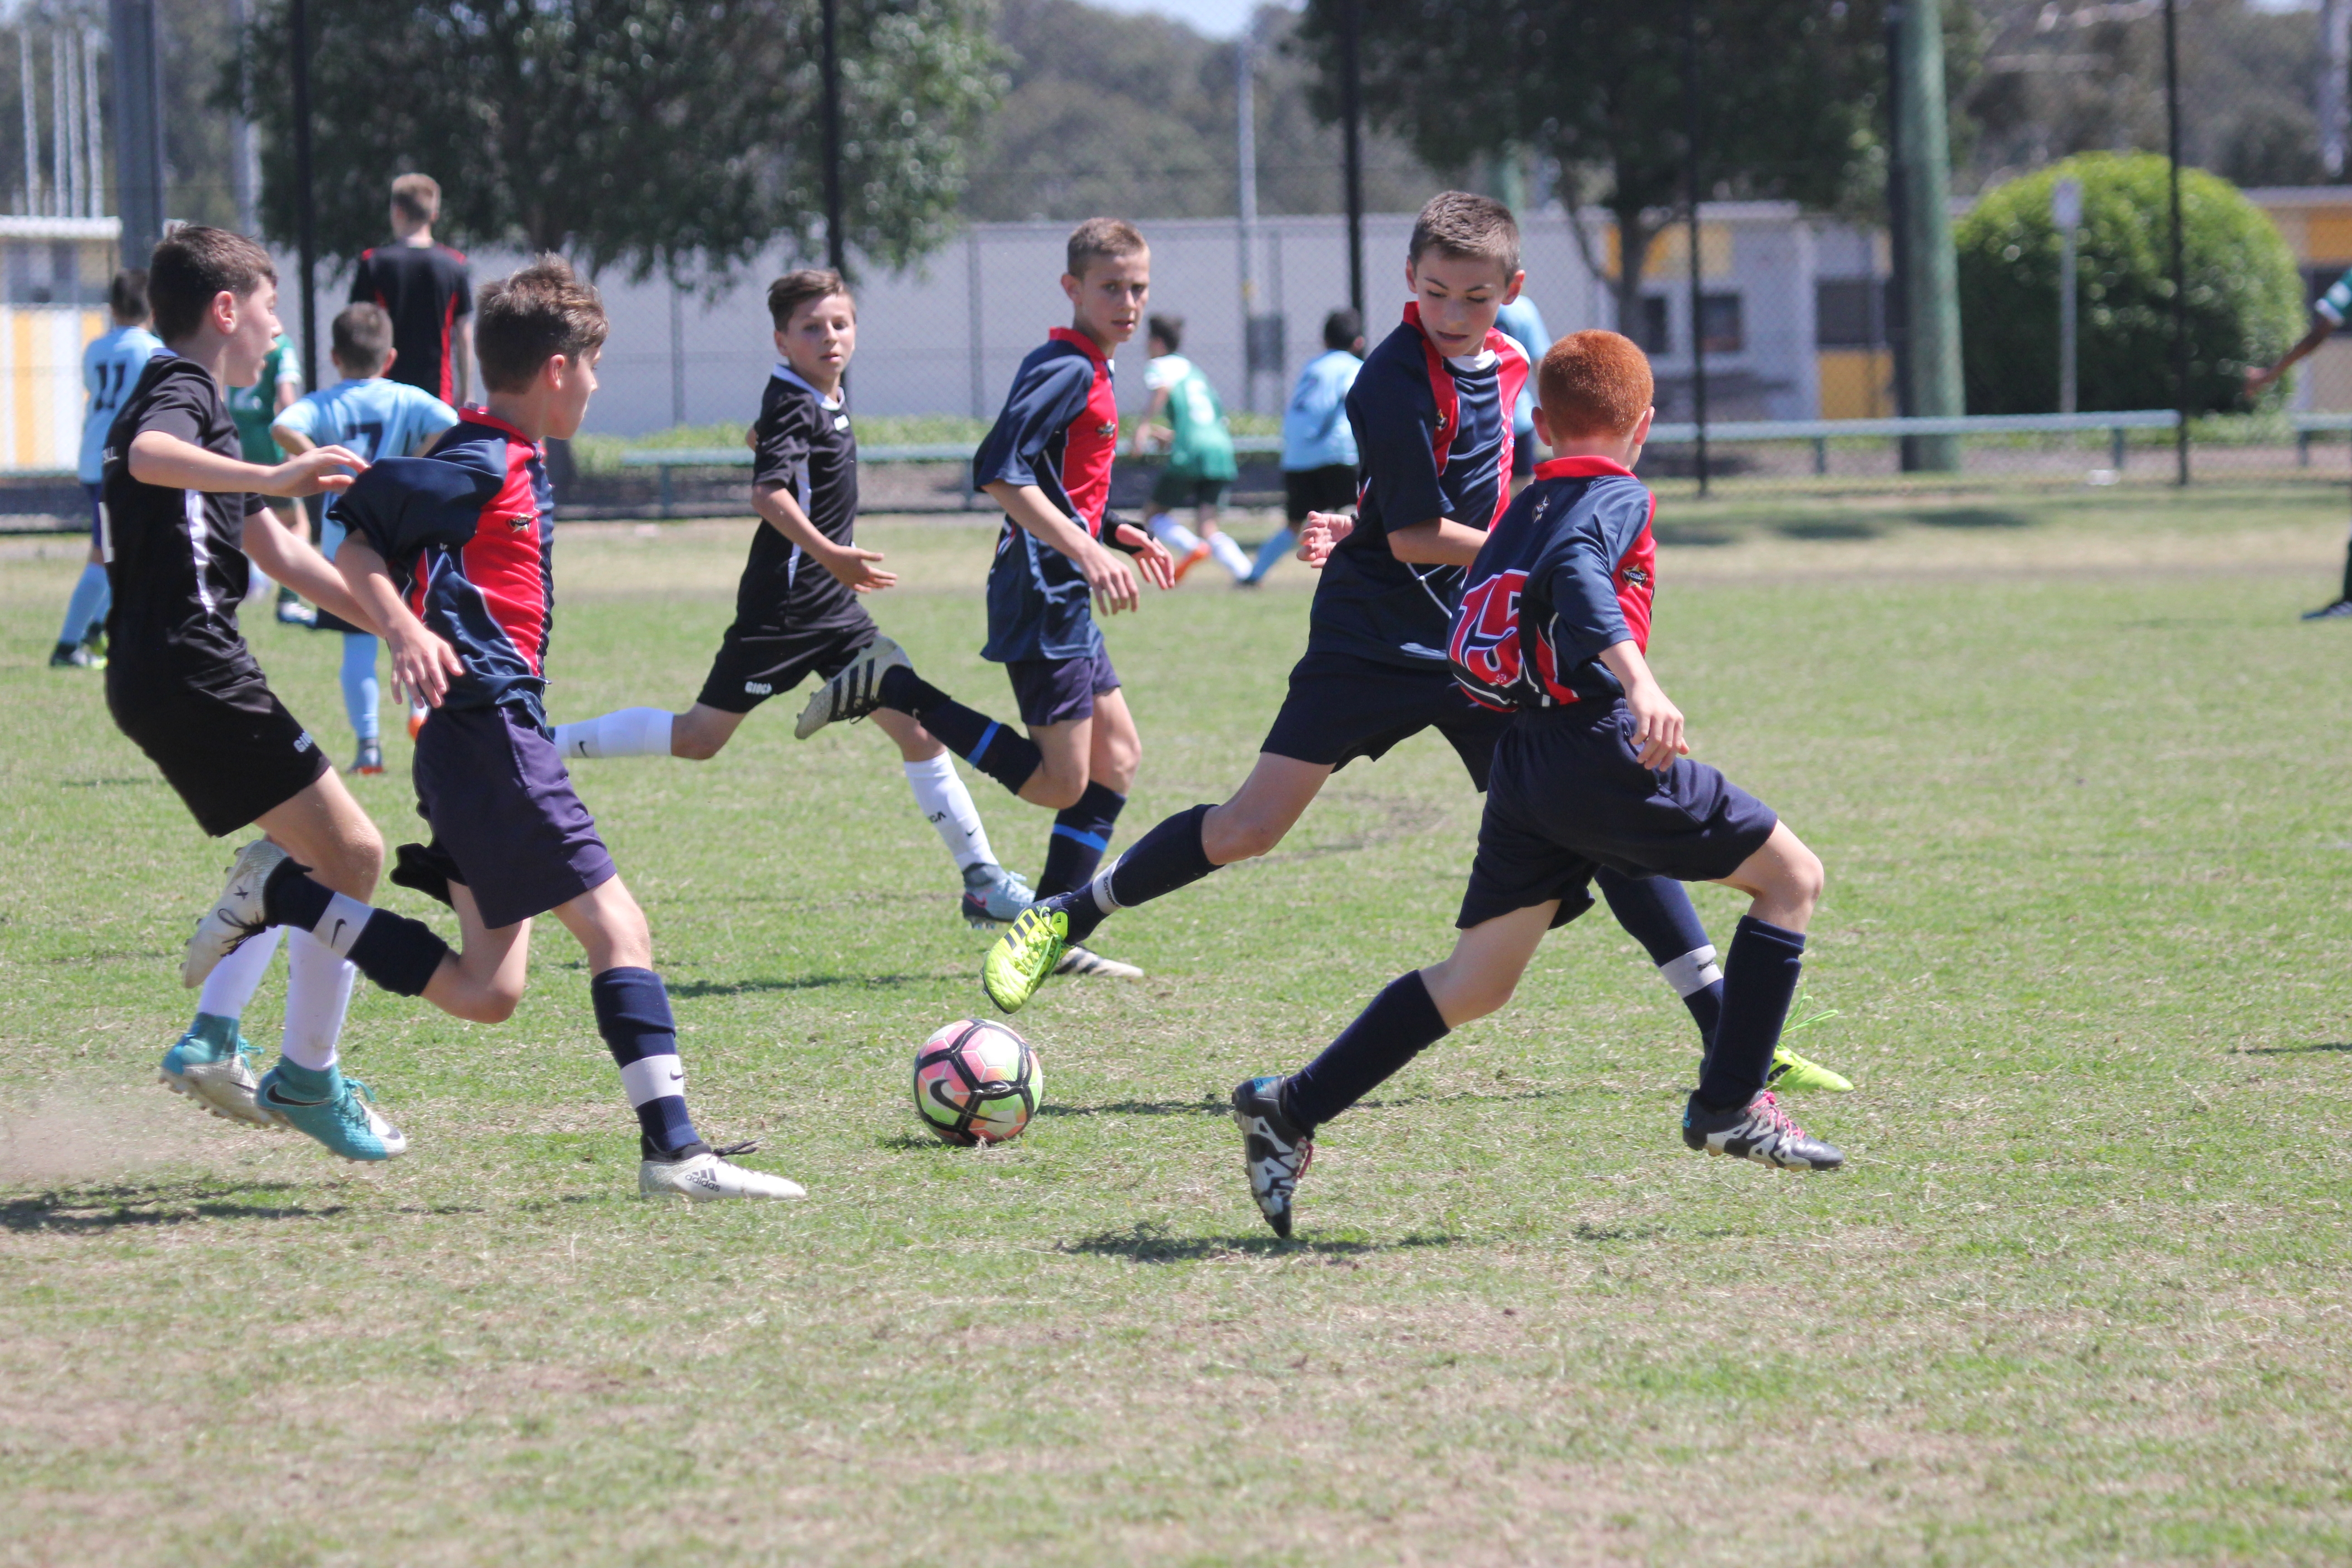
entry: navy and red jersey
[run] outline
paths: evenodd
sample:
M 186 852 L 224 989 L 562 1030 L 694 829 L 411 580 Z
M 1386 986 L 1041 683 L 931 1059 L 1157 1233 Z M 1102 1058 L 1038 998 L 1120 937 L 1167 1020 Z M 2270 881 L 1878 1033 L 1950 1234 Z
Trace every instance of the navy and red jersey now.
M 1103 538 L 1118 423 L 1110 362 L 1090 339 L 1074 329 L 1058 328 L 1021 363 L 999 418 L 973 457 L 973 487 L 997 482 L 1037 486 L 1048 500 L 1097 540 Z M 989 637 L 982 657 L 994 661 L 1087 657 L 1101 647 L 1101 637 L 1092 619 L 1089 589 L 1076 563 L 1006 518 L 988 581 Z
M 385 374 L 392 379 L 419 387 L 447 403 L 456 402 L 452 343 L 457 321 L 473 312 L 467 258 L 449 247 L 395 244 L 362 251 L 355 270 L 350 302 L 373 302 L 385 310 L 392 322 L 396 360 Z
M 1597 658 L 1601 650 L 1630 640 L 1646 653 L 1654 584 L 1654 495 L 1628 469 L 1604 458 L 1570 457 L 1538 464 L 1534 481 L 1507 510 L 1469 570 L 1467 587 L 1453 620 L 1446 652 L 1459 683 L 1482 706 L 1504 710 L 1557 706 L 1622 696 L 1622 685 Z
M 469 410 L 428 457 L 382 458 L 361 475 L 338 503 L 338 516 L 382 553 L 410 611 L 456 650 L 467 672 L 451 683 L 444 706 L 467 710 L 514 705 L 543 728 L 544 659 L 552 618 L 552 498 L 540 447 L 514 427 L 478 408 Z
M 1509 503 L 1513 449 L 1512 411 L 1528 375 L 1528 360 L 1510 338 L 1492 329 L 1479 355 L 1448 360 L 1422 331 L 1417 303 L 1406 306 L 1402 323 L 1369 354 L 1345 401 L 1362 464 L 1356 528 L 1332 553 L 1315 593 L 1308 651 L 1346 653 L 1384 663 L 1430 668 L 1444 661 L 1446 631 L 1464 581 L 1460 568 L 1402 563 L 1391 553 L 1388 533 L 1445 518 L 1473 528 L 1488 529 Z

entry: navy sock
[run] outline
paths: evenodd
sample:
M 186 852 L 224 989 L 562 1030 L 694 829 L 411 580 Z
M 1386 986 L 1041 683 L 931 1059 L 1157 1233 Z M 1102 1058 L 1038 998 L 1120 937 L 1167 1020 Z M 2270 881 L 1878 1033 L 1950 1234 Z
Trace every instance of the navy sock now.
M 1354 1104 L 1411 1061 L 1418 1053 L 1450 1032 L 1434 1004 L 1418 970 L 1391 982 L 1314 1061 L 1286 1080 L 1281 1096 L 1284 1113 L 1303 1131 L 1309 1132 Z
M 1202 820 L 1213 806 L 1202 804 L 1156 824 L 1106 872 L 1062 900 L 1070 919 L 1070 940 L 1082 942 L 1113 910 L 1149 901 L 1201 879 L 1218 868 L 1206 856 L 1202 844 Z
M 272 872 L 264 888 L 264 911 L 268 922 L 311 932 L 379 987 L 399 995 L 420 995 L 449 952 L 446 942 L 425 923 L 391 911 L 349 901 L 346 906 L 366 911 L 363 918 L 354 914 L 355 931 L 320 931 L 339 895 L 310 877 L 305 868 L 289 858 Z
M 1091 880 L 1108 847 L 1118 817 L 1126 804 L 1126 796 L 1097 782 L 1090 783 L 1077 803 L 1056 814 L 1036 889 L 1040 897 L 1076 892 Z
M 1805 936 L 1748 916 L 1738 921 L 1724 969 L 1722 1015 L 1696 1097 L 1702 1107 L 1719 1111 L 1744 1104 L 1763 1089 L 1778 1041 L 1801 976 Z
M 641 1152 L 646 1159 L 670 1158 L 701 1142 L 688 1114 L 682 1068 L 677 1056 L 674 1018 L 663 982 L 653 971 L 642 968 L 611 968 L 593 977 L 590 992 L 599 1031 L 620 1068 L 624 1088 L 641 1124 Z
M 1699 1030 L 1703 1053 L 1712 1041 L 1720 1017 L 1721 979 L 1715 951 L 1686 890 L 1680 882 L 1666 878 L 1636 878 L 1602 868 L 1594 879 L 1618 923 L 1643 947 L 1664 977 L 1685 1003 Z
M 902 666 L 886 672 L 879 689 L 886 706 L 914 715 L 929 732 L 957 755 L 1016 795 L 1042 763 L 1042 752 L 1027 736 L 1010 730 L 987 716 L 956 701 Z

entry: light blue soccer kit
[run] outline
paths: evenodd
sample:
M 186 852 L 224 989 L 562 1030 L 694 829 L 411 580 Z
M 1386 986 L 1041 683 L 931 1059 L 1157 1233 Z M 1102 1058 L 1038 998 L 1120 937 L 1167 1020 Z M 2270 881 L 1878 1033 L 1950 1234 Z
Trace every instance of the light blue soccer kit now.
M 79 454 L 78 477 L 89 501 L 92 547 L 102 551 L 105 544 L 100 499 L 105 438 L 118 413 L 152 356 L 164 351 L 162 342 L 144 327 L 117 327 L 91 341 L 83 353 L 82 373 L 88 402 Z M 71 595 L 58 640 L 61 645 L 79 644 L 88 627 L 106 616 L 110 597 L 102 563 L 87 564 Z
M 457 412 L 442 400 L 416 387 L 383 377 L 348 379 L 299 399 L 279 415 L 274 423 L 320 446 L 341 445 L 371 463 L 382 458 L 412 456 L 459 421 Z M 379 740 L 379 687 L 374 672 L 377 638 L 366 633 L 345 629 L 341 679 L 347 711 L 356 734 L 363 743 Z M 336 497 L 328 495 L 320 521 L 320 551 L 331 561 L 347 531 L 336 513 Z

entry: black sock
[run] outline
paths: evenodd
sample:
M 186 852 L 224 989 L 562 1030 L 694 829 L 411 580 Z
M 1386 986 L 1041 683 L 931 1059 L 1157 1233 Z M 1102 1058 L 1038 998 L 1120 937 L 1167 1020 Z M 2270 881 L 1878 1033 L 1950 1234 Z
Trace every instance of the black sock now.
M 1643 947 L 1665 980 L 1684 1002 L 1697 1025 L 1704 1054 L 1713 1038 L 1720 1017 L 1721 980 L 1716 953 L 1687 892 L 1680 882 L 1666 878 L 1637 878 L 1602 868 L 1593 878 L 1615 919 Z
M 1207 859 L 1202 845 L 1202 820 L 1213 806 L 1202 804 L 1157 824 L 1119 858 L 1108 872 L 1096 876 L 1088 886 L 1075 890 L 1065 900 L 1070 921 L 1070 940 L 1082 942 L 1111 911 L 1149 901 L 1202 879 L 1219 868 Z
M 1724 968 L 1722 1015 L 1696 1097 L 1702 1108 L 1722 1111 L 1746 1103 L 1764 1088 L 1775 1047 L 1800 980 L 1805 936 L 1748 916 L 1739 920 Z
M 641 968 L 614 968 L 593 976 L 590 992 L 599 1031 L 620 1069 L 624 1088 L 641 1125 L 641 1155 L 647 1159 L 672 1159 L 701 1142 L 688 1116 L 683 1088 L 684 1078 L 677 1049 L 674 1018 L 663 982 L 653 971 Z
M 1411 1061 L 1418 1053 L 1450 1032 L 1417 970 L 1391 982 L 1314 1061 L 1286 1080 L 1281 1096 L 1284 1113 L 1304 1131 L 1310 1131 L 1354 1104 Z
M 1092 879 L 1107 849 L 1118 817 L 1126 804 L 1126 796 L 1097 782 L 1091 783 L 1076 803 L 1056 814 L 1036 889 L 1040 898 L 1080 890 Z
M 910 669 L 899 667 L 886 672 L 879 689 L 885 706 L 911 714 L 954 753 L 1016 795 L 1042 763 L 1042 752 L 1030 739 L 958 702 L 923 680 Z
M 289 858 L 271 873 L 264 887 L 264 909 L 267 923 L 307 931 L 351 963 L 377 986 L 399 995 L 420 995 L 450 950 L 445 941 L 423 922 L 339 895 L 310 877 L 305 868 Z

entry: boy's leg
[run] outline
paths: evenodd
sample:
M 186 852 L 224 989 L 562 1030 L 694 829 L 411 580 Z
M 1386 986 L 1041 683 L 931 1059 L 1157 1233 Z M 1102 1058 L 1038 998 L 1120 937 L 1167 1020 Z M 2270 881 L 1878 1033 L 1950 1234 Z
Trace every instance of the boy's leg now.
M 94 544 L 89 558 L 71 592 L 50 662 L 52 666 L 93 666 L 96 661 L 86 654 L 79 659 L 73 656 L 83 647 L 92 624 L 101 623 L 110 603 L 110 584 L 105 571 L 100 548 Z
M 911 716 L 892 709 L 880 709 L 874 715 L 875 722 L 899 748 L 904 773 L 919 807 L 954 861 L 964 886 L 959 910 L 972 930 L 992 930 L 1013 920 L 1034 900 L 1029 886 L 998 863 L 977 808 L 946 747 Z
M 732 735 L 745 715 L 724 713 L 698 703 L 683 717 L 659 708 L 637 707 L 619 710 L 592 719 L 554 726 L 554 743 L 565 761 L 648 755 L 683 755 L 703 760 L 716 753 Z M 693 751 L 680 747 L 681 736 L 697 744 Z
M 795 737 L 805 739 L 828 723 L 858 718 L 886 709 L 909 714 L 950 751 L 1017 795 L 1031 799 L 1028 787 L 1043 763 L 1039 746 L 1026 735 L 961 703 L 919 678 L 902 649 L 887 637 L 879 637 L 813 694 L 795 726 Z
M 177 1093 L 187 1095 L 216 1116 L 257 1125 L 270 1125 L 270 1120 L 257 1110 L 253 1100 L 257 1079 L 250 1064 L 253 1047 L 241 1033 L 241 1018 L 277 951 L 281 931 L 273 927 L 230 954 L 205 977 L 192 1024 L 166 1052 L 159 1068 L 159 1079 Z
M 342 651 L 339 678 L 348 717 L 359 743 L 359 754 L 352 772 L 373 774 L 383 772 L 380 742 L 380 689 L 376 673 L 377 637 L 366 633 L 348 632 L 342 634 Z
M 1246 580 L 1252 572 L 1252 560 L 1220 526 L 1218 503 L 1205 500 L 1196 510 L 1196 530 L 1208 546 L 1213 558 L 1238 581 Z

